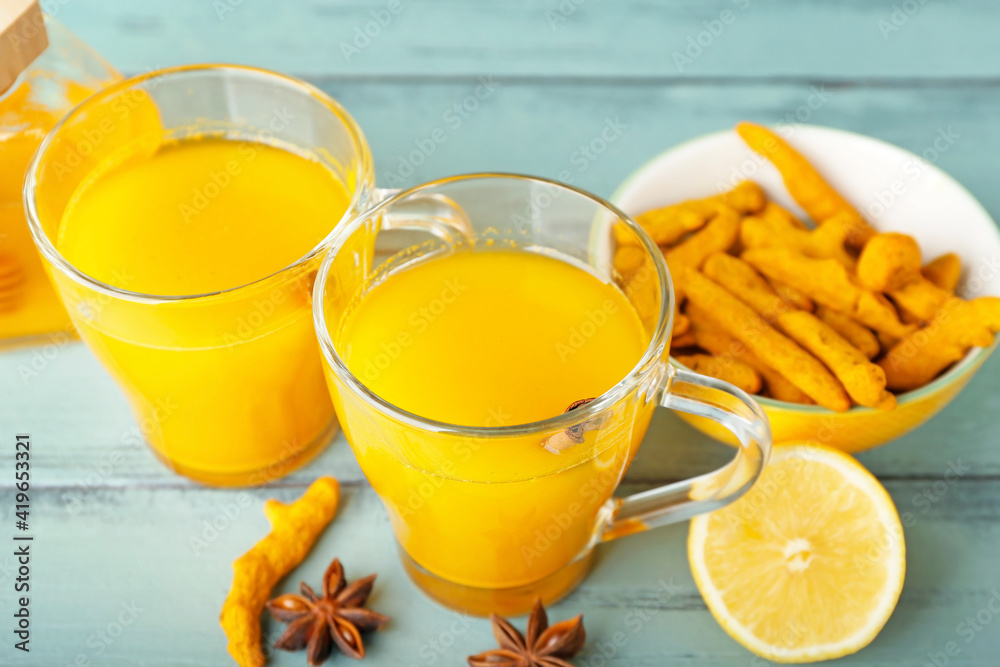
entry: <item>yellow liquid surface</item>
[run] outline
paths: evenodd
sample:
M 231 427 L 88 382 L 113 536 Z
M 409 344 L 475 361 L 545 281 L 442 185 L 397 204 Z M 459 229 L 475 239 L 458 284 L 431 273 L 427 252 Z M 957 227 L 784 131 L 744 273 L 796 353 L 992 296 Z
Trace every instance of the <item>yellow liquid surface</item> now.
M 309 269 L 292 278 L 284 275 L 221 296 L 189 302 L 146 305 L 82 293 L 65 281 L 60 282 L 79 332 L 125 390 L 134 407 L 142 433 L 161 457 L 181 472 L 210 483 L 260 483 L 281 475 L 321 434 L 333 417 L 311 324 Z M 94 278 L 131 291 L 163 295 L 198 294 L 239 287 L 274 274 L 302 257 L 328 234 L 348 208 L 350 196 L 343 184 L 319 162 L 267 145 L 211 139 L 194 139 L 163 144 L 158 150 L 97 169 L 72 195 L 58 230 L 57 248 L 68 261 Z
M 560 260 L 525 251 L 460 252 L 444 259 L 431 260 L 403 273 L 395 274 L 366 294 L 341 331 L 339 348 L 348 367 L 375 393 L 401 408 L 430 419 L 467 426 L 500 426 L 536 422 L 562 413 L 573 401 L 599 396 L 626 376 L 642 356 L 646 341 L 639 319 L 623 294 L 586 271 Z
M 520 251 L 461 251 L 391 275 L 367 292 L 343 318 L 331 313 L 335 344 L 349 369 L 378 395 L 399 407 L 427 418 L 463 425 L 498 426 L 529 423 L 562 414 L 571 402 L 601 395 L 625 377 L 641 358 L 649 339 L 626 296 L 583 269 L 551 257 Z M 479 588 L 508 588 L 537 582 L 581 554 L 592 536 L 598 510 L 613 492 L 648 422 L 648 411 L 632 394 L 602 416 L 602 426 L 585 432 L 584 441 L 558 453 L 545 449 L 549 432 L 489 440 L 444 435 L 391 422 L 339 389 L 337 379 L 330 377 L 345 430 L 369 480 L 386 504 L 399 541 L 418 564 L 444 580 Z
M 166 143 L 152 157 L 91 177 L 67 207 L 56 244 L 62 255 L 86 274 L 117 287 L 148 294 L 171 295 L 202 294 L 240 286 L 272 274 L 295 262 L 326 237 L 345 210 L 349 199 L 344 187 L 323 164 L 268 145 L 212 139 Z

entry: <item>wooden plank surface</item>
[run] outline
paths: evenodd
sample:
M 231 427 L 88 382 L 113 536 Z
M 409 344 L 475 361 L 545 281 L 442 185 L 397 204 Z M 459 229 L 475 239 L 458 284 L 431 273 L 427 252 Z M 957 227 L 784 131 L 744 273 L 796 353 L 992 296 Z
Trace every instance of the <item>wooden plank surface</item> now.
M 518 171 L 554 177 L 569 171 L 572 182 L 607 196 L 635 167 L 674 144 L 746 119 L 777 123 L 819 93 L 824 101 L 803 120 L 870 134 L 920 153 L 931 146 L 939 130 L 949 128 L 960 137 L 935 161 L 970 189 L 996 217 L 1000 210 L 994 163 L 1000 147 L 996 111 L 1000 106 L 1000 50 L 994 37 L 1000 21 L 987 2 L 926 3 L 885 39 L 876 21 L 893 13 L 893 3 L 708 2 L 576 1 L 578 8 L 553 28 L 547 15 L 559 2 L 408 2 L 371 44 L 348 62 L 338 46 L 387 2 L 276 2 L 225 0 L 221 21 L 214 2 L 72 1 L 55 3 L 58 15 L 126 71 L 203 60 L 245 62 L 305 75 L 345 104 L 363 126 L 374 151 L 379 184 L 413 184 L 446 174 L 484 170 Z M 345 506 L 308 560 L 281 587 L 290 591 L 303 578 L 315 582 L 332 555 L 341 556 L 351 576 L 380 572 L 373 606 L 394 616 L 392 628 L 371 641 L 370 665 L 462 665 L 464 656 L 492 645 L 488 623 L 459 617 L 431 603 L 414 589 L 399 566 L 387 520 L 341 437 L 308 468 L 261 490 L 223 491 L 201 488 L 171 474 L 147 450 L 118 390 L 83 345 L 73 343 L 0 354 L 0 433 L 31 432 L 36 443 L 34 516 L 38 523 L 34 650 L 27 659 L 0 642 L 0 665 L 95 665 L 227 665 L 216 617 L 230 579 L 230 562 L 264 533 L 263 498 L 294 498 L 318 474 L 333 474 L 345 483 Z M 926 427 L 861 457 L 915 521 L 907 533 L 909 573 L 900 606 L 874 645 L 838 665 L 923 665 L 950 640 L 962 648 L 950 665 L 994 666 L 1000 647 L 995 621 L 968 636 L 961 625 L 981 612 L 1000 587 L 1000 458 L 995 417 L 1000 411 L 1000 360 L 991 360 L 957 399 Z M 596 569 L 579 590 L 552 611 L 554 618 L 584 611 L 591 640 L 578 665 L 765 665 L 727 638 L 708 613 L 691 581 L 685 557 L 686 526 L 675 526 L 602 546 Z M 710 469 L 730 453 L 666 412 L 657 416 L 624 490 L 645 488 Z M 678 71 L 670 55 L 725 9 L 741 13 L 686 71 Z M 583 164 L 573 154 L 612 119 L 627 126 L 605 153 Z M 445 116 L 489 76 L 496 90 L 457 126 Z M 408 171 L 416 141 L 443 127 L 448 139 Z M 0 555 L 0 610 L 11 608 L 11 556 Z M 12 521 L 13 490 L 7 475 L 0 479 L 0 525 Z M 601 646 L 618 629 L 629 641 L 604 663 Z M 191 546 L 213 520 L 227 525 L 202 548 Z M 941 486 L 950 463 L 972 466 L 955 484 Z M 136 619 L 112 638 L 124 604 Z M 302 656 L 280 655 L 274 665 L 303 665 Z
M 126 71 L 193 62 L 243 62 L 306 75 L 390 76 L 502 74 L 595 77 L 793 77 L 837 79 L 882 78 L 997 78 L 1000 46 L 995 38 L 995 4 L 989 0 L 930 2 L 926 0 L 809 2 L 794 0 L 506 0 L 489 2 L 460 0 L 357 0 L 339 2 L 236 0 L 104 0 L 92 2 L 52 0 L 58 15 Z
M 250 490 L 251 506 L 240 508 L 237 493 L 204 489 L 123 488 L 95 490 L 81 509 L 72 512 L 52 490 L 35 495 L 33 511 L 39 523 L 33 574 L 38 584 L 33 611 L 37 622 L 30 662 L 19 658 L 13 664 L 69 665 L 80 653 L 97 665 L 203 666 L 228 664 L 216 618 L 230 578 L 229 560 L 250 546 L 268 529 L 258 507 L 264 497 L 295 498 L 299 489 Z M 921 665 L 926 653 L 938 651 L 951 639 L 963 648 L 953 665 L 993 667 L 1000 648 L 1000 636 L 991 625 L 968 642 L 954 628 L 984 607 L 1000 584 L 995 558 L 1000 546 L 1000 481 L 981 480 L 957 484 L 907 529 L 909 572 L 900 607 L 870 648 L 837 664 L 852 665 Z M 552 610 L 556 618 L 583 610 L 591 642 L 578 665 L 598 664 L 602 640 L 620 630 L 630 639 L 608 663 L 614 665 L 747 665 L 752 657 L 725 635 L 707 612 L 691 580 L 685 557 L 686 526 L 678 525 L 603 546 L 593 573 L 581 588 Z M 489 624 L 479 619 L 465 619 L 432 603 L 417 592 L 399 566 L 389 527 L 376 497 L 365 484 L 348 486 L 340 514 L 306 561 L 281 587 L 292 592 L 301 578 L 317 583 L 328 560 L 336 555 L 346 563 L 349 577 L 380 573 L 371 606 L 394 617 L 391 627 L 371 640 L 371 665 L 463 664 L 462 657 L 491 646 Z M 886 485 L 901 508 L 925 487 L 923 482 L 897 481 Z M 123 606 L 137 608 L 136 618 L 109 645 L 99 632 L 113 633 Z M 301 655 L 279 654 L 273 664 L 282 667 L 304 664 Z M 10 520 L 11 492 L 0 492 L 1 519 Z M 12 558 L 0 556 L 0 565 L 10 572 Z M 216 533 L 206 532 L 207 522 L 221 527 Z M 192 546 L 191 538 L 203 539 L 208 546 Z M 1 586 L 11 579 L 0 569 Z

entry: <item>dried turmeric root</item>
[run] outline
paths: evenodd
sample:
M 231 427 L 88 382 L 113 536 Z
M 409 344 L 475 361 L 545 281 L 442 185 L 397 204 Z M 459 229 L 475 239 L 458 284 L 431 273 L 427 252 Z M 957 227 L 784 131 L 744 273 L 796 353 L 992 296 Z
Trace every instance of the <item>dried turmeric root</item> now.
M 843 215 L 836 216 L 822 226 L 812 230 L 806 229 L 786 212 L 777 212 L 777 205 L 770 201 L 760 215 L 745 217 L 741 230 L 740 240 L 745 248 L 778 247 L 786 247 L 795 249 L 807 256 L 820 259 L 834 259 L 849 269 L 853 268 L 855 259 L 844 247 L 849 228 Z
M 757 212 L 763 208 L 766 199 L 760 186 L 752 181 L 742 181 L 729 191 L 711 197 L 690 200 L 648 211 L 635 217 L 636 221 L 658 245 L 670 245 L 681 239 L 684 235 L 702 228 L 716 213 L 720 206 L 726 206 L 741 214 Z M 619 234 L 618 239 L 620 245 L 635 244 L 635 236 L 630 234 Z
M 845 200 L 819 173 L 808 160 L 775 133 L 760 125 L 748 122 L 741 122 L 736 127 L 737 132 L 752 150 L 769 159 L 781 174 L 789 193 L 814 221 L 821 226 L 829 219 L 841 214 L 847 215 L 850 225 L 846 240 L 852 246 L 861 248 L 875 232 L 858 211 Z
M 940 288 L 922 275 L 921 268 L 921 253 L 917 242 L 909 235 L 897 233 L 886 233 L 873 236 L 860 255 L 857 267 L 858 281 L 870 289 L 887 292 L 900 309 L 913 320 L 919 322 L 928 322 L 951 295 L 951 291 Z
M 901 322 L 892 304 L 879 293 L 857 285 L 846 268 L 834 260 L 813 259 L 786 247 L 748 249 L 742 253 L 741 258 L 768 277 L 779 281 L 792 283 L 817 303 L 849 315 L 872 329 L 900 338 L 915 330 L 916 326 Z
M 899 233 L 881 233 L 873 236 L 860 255 L 856 269 L 859 282 L 866 288 L 878 291 L 893 291 L 921 277 L 921 252 L 918 244 L 912 236 Z
M 962 268 L 961 260 L 955 253 L 947 253 L 936 258 L 924 266 L 921 271 L 924 277 L 941 289 L 954 293 L 960 279 Z
M 762 385 L 760 376 L 752 367 L 733 358 L 723 359 L 704 354 L 692 354 L 690 355 L 679 355 L 675 357 L 678 361 L 694 371 L 729 383 L 748 393 L 756 393 L 760 390 Z
M 850 406 L 850 400 L 843 386 L 820 362 L 790 339 L 773 328 L 750 307 L 719 285 L 696 270 L 681 265 L 679 269 L 689 302 L 710 313 L 722 330 L 746 345 L 748 349 L 764 362 L 786 377 L 797 387 L 821 405 L 835 411 L 846 411 Z
M 849 316 L 834 310 L 821 306 L 816 311 L 816 315 L 824 322 L 859 349 L 867 358 L 872 359 L 878 355 L 881 347 L 877 338 L 872 331 Z
M 895 396 L 886 391 L 886 375 L 880 367 L 870 362 L 864 354 L 830 327 L 810 313 L 795 311 L 781 314 L 778 319 L 780 329 L 787 335 L 823 362 L 841 382 L 853 400 L 859 405 L 891 410 L 896 404 Z
M 706 260 L 703 269 L 704 274 L 731 292 L 742 301 L 751 307 L 767 321 L 774 324 L 779 314 L 793 310 L 793 307 L 780 297 L 763 277 L 751 266 L 739 258 L 725 253 L 715 253 Z
M 266 501 L 263 511 L 273 527 L 270 533 L 233 563 L 233 583 L 221 610 L 220 623 L 228 639 L 228 651 L 240 667 L 262 667 L 266 659 L 261 647 L 261 630 L 260 617 L 275 585 L 305 558 L 318 536 L 334 517 L 339 499 L 339 485 L 336 479 L 322 476 L 310 486 L 299 500 L 287 505 L 273 499 Z
M 971 347 L 986 347 L 992 344 L 995 332 L 1000 331 L 1000 297 L 983 297 L 968 301 L 951 296 L 927 326 L 899 340 L 879 362 L 886 375 L 888 388 L 898 391 L 908 391 L 925 385 L 951 364 L 962 359 Z
M 800 290 L 787 284 L 776 281 L 772 279 L 767 279 L 767 281 L 778 296 L 789 305 L 795 308 L 809 312 L 814 312 L 816 308 L 815 303 L 804 293 Z
M 708 256 L 714 253 L 726 251 L 736 243 L 739 234 L 740 220 L 739 213 L 734 209 L 721 204 L 715 206 L 715 212 L 710 222 L 697 232 L 673 248 L 663 252 L 670 268 L 679 263 L 687 265 L 698 269 Z
M 764 390 L 773 398 L 781 401 L 804 404 L 815 403 L 808 396 L 778 372 L 761 361 L 747 349 L 745 345 L 716 327 L 709 316 L 693 305 L 689 305 L 688 313 L 693 322 L 691 332 L 697 346 L 708 351 L 717 358 L 738 360 L 757 371 L 764 383 Z

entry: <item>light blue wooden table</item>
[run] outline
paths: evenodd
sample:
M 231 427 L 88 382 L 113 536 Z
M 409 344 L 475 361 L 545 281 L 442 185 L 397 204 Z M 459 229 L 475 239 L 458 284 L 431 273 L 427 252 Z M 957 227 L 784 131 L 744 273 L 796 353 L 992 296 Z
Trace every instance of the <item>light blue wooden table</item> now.
M 409 1 L 386 22 L 387 1 L 295 0 L 48 0 L 47 7 L 128 74 L 186 62 L 221 61 L 259 65 L 306 77 L 339 99 L 359 120 L 372 146 L 381 185 L 434 128 L 446 128 L 447 140 L 402 182 L 408 185 L 452 173 L 483 170 L 519 171 L 552 177 L 569 168 L 576 184 L 607 196 L 633 168 L 672 144 L 749 119 L 772 123 L 791 118 L 863 132 L 921 153 L 948 127 L 960 138 L 936 159 L 998 217 L 997 157 L 1000 146 L 1000 15 L 995 2 L 902 0 L 807 3 L 800 0 L 691 0 L 669 3 L 648 0 Z M 317 582 L 328 559 L 338 554 L 352 576 L 380 573 L 372 606 L 394 617 L 391 628 L 370 641 L 370 665 L 454 665 L 493 644 L 488 622 L 463 619 L 419 595 L 399 566 L 387 519 L 341 437 L 311 466 L 262 490 L 222 491 L 195 486 L 165 470 L 146 449 L 120 393 L 82 344 L 69 344 L 41 358 L 31 349 L 0 355 L 0 471 L 0 523 L 6 545 L 13 520 L 12 435 L 30 431 L 34 440 L 32 651 L 28 656 L 12 650 L 13 556 L 6 546 L 0 549 L 0 649 L 0 663 L 52 667 L 74 665 L 212 666 L 229 664 L 217 617 L 230 581 L 230 563 L 268 530 L 259 506 L 266 497 L 293 499 L 319 473 L 336 475 L 344 485 L 344 506 L 309 558 L 282 586 L 288 591 L 301 579 Z M 949 665 L 1000 666 L 1000 620 L 987 605 L 1000 596 L 1000 360 L 991 361 L 952 405 L 919 431 L 860 457 L 884 481 L 900 509 L 916 517 L 907 533 L 908 577 L 898 609 L 874 644 L 839 665 L 926 665 L 952 641 L 960 650 Z M 764 665 L 727 637 L 709 615 L 692 582 L 685 557 L 686 526 L 679 525 L 606 545 L 587 583 L 551 611 L 556 618 L 583 611 L 590 642 L 578 665 L 696 665 L 700 667 Z M 659 415 L 628 477 L 627 490 L 646 488 L 710 468 L 728 453 L 669 414 Z M 574 163 L 573 152 L 598 134 L 609 117 L 628 127 L 596 160 Z M 443 115 L 472 92 L 483 77 L 500 85 L 456 128 Z M 607 660 L 600 649 L 617 630 L 629 640 Z M 943 481 L 950 465 L 971 467 L 952 485 Z M 280 654 L 273 665 L 303 665 L 303 655 Z M 38 376 L 19 380 L 19 367 L 40 362 Z M 225 528 L 205 533 L 212 521 Z M 241 508 L 241 492 L 253 500 Z

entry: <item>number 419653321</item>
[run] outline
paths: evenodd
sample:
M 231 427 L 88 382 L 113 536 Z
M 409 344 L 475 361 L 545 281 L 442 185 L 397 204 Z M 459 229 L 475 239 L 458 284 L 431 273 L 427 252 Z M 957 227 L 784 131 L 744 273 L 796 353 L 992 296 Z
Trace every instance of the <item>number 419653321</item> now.
M 16 505 L 15 509 L 16 527 L 22 531 L 28 530 L 29 502 L 28 491 L 30 487 L 29 483 L 30 477 L 30 435 L 16 435 L 16 441 L 15 486 L 18 492 L 15 497 Z

